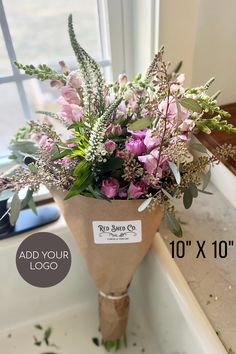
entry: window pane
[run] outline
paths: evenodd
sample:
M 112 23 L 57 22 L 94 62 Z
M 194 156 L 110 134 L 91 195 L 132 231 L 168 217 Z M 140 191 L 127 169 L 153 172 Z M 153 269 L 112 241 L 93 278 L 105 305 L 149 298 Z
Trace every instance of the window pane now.
M 6 48 L 2 33 L 1 28 L 0 31 L 0 77 L 6 76 L 12 74 L 12 71 L 10 62 Z
M 12 137 L 20 127 L 22 127 L 25 123 L 21 106 L 17 90 L 15 83 L 10 83 L 6 84 L 0 84 L 0 97 L 3 97 L 0 101 L 0 110 L 1 114 L 0 127 L 0 155 L 7 154 L 7 148 L 10 141 Z
M 56 62 L 60 60 L 64 60 L 74 58 L 67 31 L 67 17 L 69 12 L 73 14 L 75 30 L 78 38 L 82 46 L 92 55 L 97 59 L 101 59 L 101 55 L 98 20 L 97 9 L 97 0 L 91 0 L 59 0 L 55 1 L 41 0 L 34 1 L 30 0 L 13 0 L 9 1 L 5 0 L 4 4 L 11 34 L 15 48 L 18 61 L 24 63 L 35 63 L 33 64 Z

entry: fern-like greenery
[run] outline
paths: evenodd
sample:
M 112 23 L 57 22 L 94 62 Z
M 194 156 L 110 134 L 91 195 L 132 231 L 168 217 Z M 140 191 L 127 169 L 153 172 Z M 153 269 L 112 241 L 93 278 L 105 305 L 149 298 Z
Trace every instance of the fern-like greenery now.
M 22 70 L 27 74 L 31 76 L 36 76 L 38 80 L 42 81 L 49 80 L 58 80 L 65 84 L 66 81 L 66 76 L 52 69 L 45 64 L 41 64 L 36 67 L 33 65 L 24 65 L 20 63 L 16 62 L 14 62 L 14 63 L 17 68 Z

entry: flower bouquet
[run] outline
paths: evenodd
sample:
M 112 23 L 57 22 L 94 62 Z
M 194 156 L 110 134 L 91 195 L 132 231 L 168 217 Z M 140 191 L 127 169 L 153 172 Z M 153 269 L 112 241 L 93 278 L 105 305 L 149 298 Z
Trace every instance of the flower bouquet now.
M 59 206 L 69 227 L 74 235 L 91 274 L 99 291 L 99 310 L 102 339 L 106 348 L 119 348 L 121 339 L 125 334 L 129 304 L 128 289 L 134 273 L 137 267 L 150 248 L 153 238 L 163 216 L 171 230 L 177 236 L 182 236 L 181 226 L 175 217 L 174 202 L 175 198 L 183 198 L 184 207 L 189 208 L 199 193 L 210 193 L 205 190 L 209 181 L 211 166 L 227 158 L 235 153 L 235 149 L 230 145 L 225 145 L 216 149 L 215 156 L 210 155 L 202 145 L 191 141 L 192 135 L 200 131 L 210 134 L 213 129 L 235 132 L 236 130 L 227 120 L 230 115 L 219 107 L 216 100 L 218 93 L 212 96 L 206 94 L 214 79 L 210 79 L 204 86 L 193 88 L 184 88 L 184 75 L 169 71 L 169 64 L 163 60 L 163 47 L 155 57 L 145 75 L 138 74 L 133 81 L 129 81 L 125 74 L 119 75 L 118 80 L 110 84 L 105 83 L 99 66 L 77 42 L 75 35 L 71 15 L 68 24 L 70 41 L 78 62 L 78 70 L 70 71 L 64 62 L 60 61 L 61 71 L 57 72 L 44 64 L 37 67 L 15 63 L 18 68 L 42 80 L 50 80 L 52 86 L 60 91 L 58 102 L 60 109 L 59 113 L 39 112 L 44 115 L 43 121 L 29 121 L 27 127 L 20 130 L 11 142 L 11 156 L 18 164 L 14 170 L 0 177 L 0 190 L 2 198 L 13 196 L 9 211 L 10 222 L 14 224 L 22 206 L 33 206 L 33 192 L 37 191 L 42 183 L 48 187 Z M 52 124 L 53 120 L 57 120 L 64 128 L 58 133 Z M 19 191 L 27 186 L 25 199 L 19 200 Z M 197 157 L 194 151 L 202 152 Z

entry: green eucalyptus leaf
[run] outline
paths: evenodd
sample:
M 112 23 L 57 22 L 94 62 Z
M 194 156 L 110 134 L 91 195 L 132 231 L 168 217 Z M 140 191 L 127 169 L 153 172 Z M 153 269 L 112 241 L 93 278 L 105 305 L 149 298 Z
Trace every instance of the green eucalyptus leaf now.
M 14 226 L 18 218 L 20 212 L 21 206 L 21 201 L 18 195 L 18 193 L 15 193 L 12 199 L 10 209 L 11 207 L 10 214 L 10 219 L 9 217 L 10 223 L 13 227 Z
M 191 98 L 182 98 L 179 102 L 182 106 L 194 112 L 201 113 L 202 111 L 202 109 L 198 102 L 195 99 Z
M 202 144 L 198 143 L 191 143 L 190 146 L 190 150 L 191 148 L 199 152 L 203 153 L 207 153 L 207 149 Z
M 37 208 L 33 198 L 32 196 L 28 202 L 28 204 L 29 208 L 33 211 L 33 213 L 37 215 Z
M 184 192 L 183 199 L 183 203 L 185 208 L 188 209 L 191 207 L 193 200 L 193 196 L 191 192 L 191 190 L 186 188 Z
M 205 190 L 198 189 L 198 192 L 209 195 L 213 195 L 214 194 L 210 192 Z
M 165 220 L 168 226 L 172 233 L 178 237 L 182 237 L 182 229 L 180 225 L 176 219 L 171 211 L 166 211 L 165 216 Z
M 28 189 L 26 194 L 24 198 L 21 202 L 21 207 L 22 209 L 26 207 L 28 204 L 33 195 L 33 190 Z
M 153 198 L 151 197 L 145 200 L 144 201 L 139 207 L 138 210 L 140 212 L 144 211 L 149 205 L 151 202 Z
M 128 128 L 131 130 L 141 130 L 146 128 L 150 126 L 152 122 L 149 117 L 148 119 L 146 116 L 146 118 L 142 118 L 137 120 L 131 124 L 130 124 Z
M 164 195 L 165 194 L 173 203 L 176 201 L 174 197 L 164 189 L 162 187 L 162 191 Z
M 181 177 L 180 173 L 176 164 L 172 162 L 168 162 L 169 166 L 173 173 L 176 180 L 177 184 L 180 184 L 181 178 Z
M 192 194 L 193 198 L 197 198 L 198 196 L 198 189 L 196 185 L 192 182 L 189 183 L 189 188 Z
M 6 200 L 13 196 L 13 194 L 16 192 L 11 191 L 13 190 L 8 189 L 6 190 L 5 190 L 0 193 L 0 201 Z
M 204 175 L 203 176 L 202 190 L 205 190 L 209 183 L 211 178 L 211 170 L 209 169 L 207 173 Z

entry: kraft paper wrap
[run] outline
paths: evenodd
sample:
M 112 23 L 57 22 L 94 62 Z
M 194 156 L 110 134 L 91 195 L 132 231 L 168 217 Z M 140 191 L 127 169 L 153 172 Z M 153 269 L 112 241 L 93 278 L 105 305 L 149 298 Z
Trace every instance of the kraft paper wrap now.
M 64 217 L 79 246 L 81 252 L 86 262 L 90 274 L 95 282 L 98 289 L 103 293 L 99 295 L 99 309 L 100 325 L 103 341 L 109 341 L 119 339 L 125 334 L 128 316 L 129 304 L 129 299 L 127 291 L 136 270 L 151 246 L 154 236 L 158 228 L 163 215 L 159 208 L 151 212 L 147 209 L 142 212 L 138 212 L 138 208 L 143 201 L 141 200 L 114 200 L 110 203 L 107 201 L 81 196 L 76 196 L 68 200 L 64 200 L 65 193 L 58 191 L 51 191 L 56 202 L 59 206 Z M 138 243 L 114 244 L 96 244 L 94 240 L 92 224 L 93 221 L 129 221 L 132 220 L 141 220 L 142 224 L 142 241 Z M 104 296 L 104 294 L 118 297 L 123 294 L 125 296 L 115 299 Z

